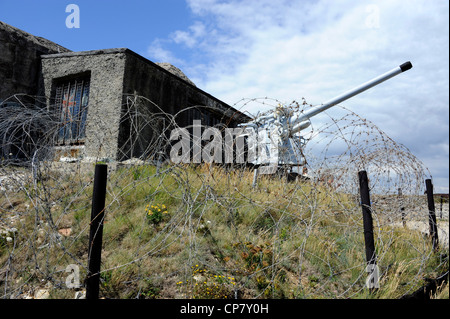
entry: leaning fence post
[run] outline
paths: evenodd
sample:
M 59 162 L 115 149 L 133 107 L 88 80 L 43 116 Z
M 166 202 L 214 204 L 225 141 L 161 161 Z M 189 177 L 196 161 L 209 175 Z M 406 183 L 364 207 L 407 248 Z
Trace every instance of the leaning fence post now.
M 436 221 L 435 207 L 433 189 L 433 185 L 431 179 L 427 179 L 425 180 L 426 186 L 426 191 L 428 204 L 429 216 L 429 233 L 432 240 L 432 244 L 433 250 L 437 250 L 439 241 L 438 238 L 437 222 Z
M 366 171 L 361 171 L 358 173 L 360 189 L 360 194 L 363 218 L 364 235 L 365 245 L 366 260 L 367 264 L 366 270 L 369 274 L 369 275 L 366 281 L 366 286 L 371 289 L 375 288 L 379 288 L 378 273 L 378 268 L 376 264 L 376 259 L 374 239 L 373 230 L 373 221 L 371 211 L 371 207 L 369 189 L 368 179 Z
M 88 257 L 88 273 L 86 281 L 86 299 L 98 299 L 99 294 L 100 271 L 102 242 L 103 224 L 105 203 L 107 175 L 107 164 L 96 164 L 95 169 L 91 214 L 90 231 Z

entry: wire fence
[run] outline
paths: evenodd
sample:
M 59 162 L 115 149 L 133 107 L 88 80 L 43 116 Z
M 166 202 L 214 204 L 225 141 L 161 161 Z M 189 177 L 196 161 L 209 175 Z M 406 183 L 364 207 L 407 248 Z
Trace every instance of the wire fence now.
M 342 106 L 335 107 L 324 123 L 304 132 L 303 148 L 308 174 L 291 181 L 279 175 L 259 175 L 256 180 L 252 167 L 244 164 L 172 163 L 169 155 L 176 141 L 170 136 L 190 109 L 216 112 L 200 105 L 181 108 L 178 114 L 168 114 L 156 104 L 142 96 L 125 96 L 119 124 L 110 123 L 107 116 L 87 125 L 85 144 L 70 147 L 54 146 L 63 123 L 46 105 L 47 99 L 16 95 L 0 104 L 0 134 L 2 149 L 0 171 L 0 290 L 1 298 L 73 298 L 84 291 L 87 272 L 88 244 L 94 165 L 100 162 L 109 165 L 103 235 L 100 296 L 107 298 L 398 298 L 412 293 L 424 284 L 426 278 L 434 278 L 448 271 L 448 242 L 441 240 L 440 250 L 435 252 L 420 225 L 429 225 L 424 180 L 431 177 L 426 167 L 404 146 L 395 142 L 374 124 Z M 368 172 L 371 193 L 379 287 L 375 293 L 368 289 L 362 217 L 359 195 L 358 174 L 362 169 Z M 265 98 L 239 101 L 237 109 L 253 102 L 276 107 L 280 101 Z M 438 220 L 439 233 L 448 236 L 448 212 Z M 304 100 L 284 106 L 298 112 L 311 107 Z M 214 125 L 222 133 L 227 127 L 226 118 Z M 187 130 L 191 141 L 193 137 L 192 127 Z M 109 154 L 114 154 L 117 160 L 110 160 Z

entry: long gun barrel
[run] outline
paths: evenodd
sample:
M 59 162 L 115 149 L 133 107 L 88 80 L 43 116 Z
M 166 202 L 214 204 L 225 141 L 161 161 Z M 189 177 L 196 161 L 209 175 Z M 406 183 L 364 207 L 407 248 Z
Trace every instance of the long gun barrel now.
M 312 117 L 352 97 L 397 75 L 412 68 L 412 64 L 408 61 L 397 67 L 379 76 L 356 87 L 346 92 L 327 101 L 321 105 L 306 112 L 302 114 L 295 120 L 295 124 L 297 124 L 297 128 L 294 127 L 293 132 L 298 131 L 307 124 L 299 125 L 303 122 L 308 120 Z

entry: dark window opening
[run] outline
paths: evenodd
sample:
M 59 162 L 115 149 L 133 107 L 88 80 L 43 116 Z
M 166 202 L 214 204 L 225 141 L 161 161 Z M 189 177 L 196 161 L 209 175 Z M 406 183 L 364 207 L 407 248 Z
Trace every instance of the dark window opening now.
M 61 145 L 75 145 L 84 144 L 86 120 L 89 98 L 89 92 L 90 84 L 89 77 L 85 76 L 59 82 L 56 84 L 55 95 L 55 108 L 59 115 L 60 125 L 57 136 L 56 144 Z

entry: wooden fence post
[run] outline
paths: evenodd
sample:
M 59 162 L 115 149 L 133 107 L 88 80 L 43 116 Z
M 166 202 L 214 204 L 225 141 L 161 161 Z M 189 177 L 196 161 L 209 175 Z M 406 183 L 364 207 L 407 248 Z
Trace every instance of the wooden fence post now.
M 358 173 L 360 188 L 360 194 L 363 218 L 364 235 L 365 245 L 366 260 L 367 264 L 366 270 L 369 274 L 369 277 L 367 278 L 366 285 L 369 289 L 379 288 L 378 275 L 378 268 L 376 264 L 376 258 L 374 238 L 373 231 L 373 221 L 371 211 L 371 206 L 367 173 L 366 171 L 361 171 Z
M 398 197 L 400 204 L 400 208 L 402 223 L 403 227 L 406 228 L 406 221 L 405 217 L 406 217 L 405 211 L 405 207 L 403 207 L 402 194 L 402 189 L 400 188 L 398 188 Z
M 86 299 L 99 299 L 99 294 L 100 270 L 102 242 L 104 213 L 106 193 L 107 173 L 107 165 L 103 164 L 96 164 L 95 169 L 92 204 L 89 242 L 88 259 L 88 273 L 86 281 Z
M 433 191 L 433 185 L 431 179 L 427 179 L 425 180 L 426 186 L 426 191 L 428 204 L 429 216 L 429 232 L 432 242 L 432 244 L 433 250 L 437 250 L 439 242 L 438 237 L 437 223 L 436 220 L 435 207 Z

